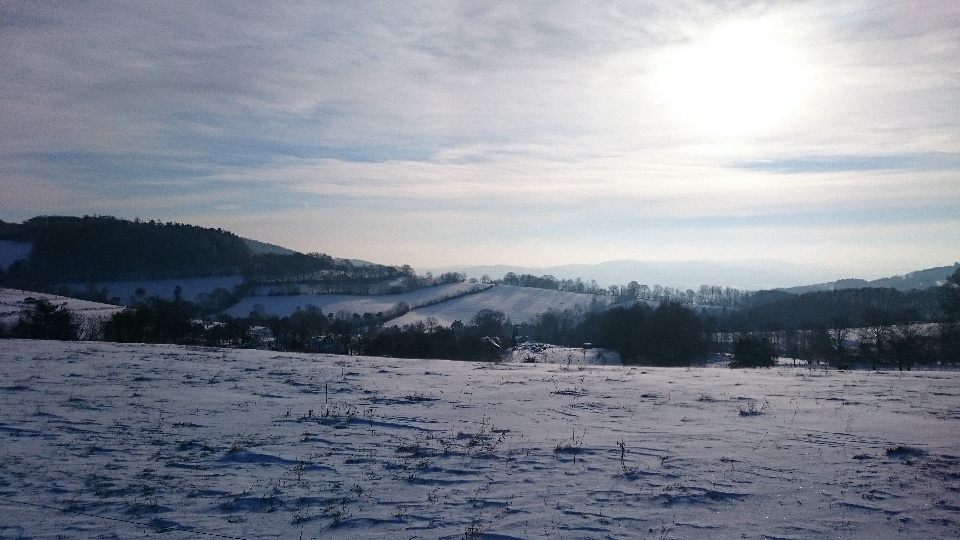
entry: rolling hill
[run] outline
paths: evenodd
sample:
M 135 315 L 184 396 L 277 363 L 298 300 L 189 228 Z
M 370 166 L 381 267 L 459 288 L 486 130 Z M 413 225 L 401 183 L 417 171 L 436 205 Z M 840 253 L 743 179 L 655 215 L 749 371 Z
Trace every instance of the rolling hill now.
M 923 290 L 938 286 L 950 275 L 960 268 L 960 262 L 953 265 L 920 270 L 901 275 L 893 276 L 869 281 L 861 279 L 846 279 L 830 282 L 810 285 L 784 288 L 784 291 L 796 294 L 809 292 L 865 288 L 869 287 L 876 288 L 890 288 L 902 291 Z
M 289 316 L 297 310 L 305 310 L 309 306 L 316 306 L 324 314 L 345 312 L 349 314 L 386 313 L 396 309 L 401 304 L 411 307 L 423 306 L 441 302 L 450 298 L 459 297 L 490 288 L 489 284 L 471 283 L 456 283 L 423 288 L 399 294 L 369 295 L 317 294 L 289 295 L 250 296 L 242 299 L 224 312 L 233 317 L 245 317 L 252 311 L 259 311 L 266 315 Z
M 454 298 L 444 302 L 414 309 L 398 318 L 388 321 L 387 325 L 396 325 L 400 327 L 433 318 L 440 326 L 450 326 L 456 319 L 466 324 L 480 311 L 486 309 L 502 312 L 515 323 L 526 322 L 547 311 L 569 309 L 586 311 L 593 306 L 602 309 L 609 307 L 617 298 L 610 296 L 602 296 L 505 285 L 499 285 L 476 294 Z

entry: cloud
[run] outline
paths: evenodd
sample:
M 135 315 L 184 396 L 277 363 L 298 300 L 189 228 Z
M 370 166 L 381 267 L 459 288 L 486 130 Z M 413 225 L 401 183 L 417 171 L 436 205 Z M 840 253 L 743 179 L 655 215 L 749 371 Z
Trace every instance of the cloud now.
M 4 219 L 47 213 L 105 213 L 277 231 L 268 241 L 284 244 L 283 231 L 305 218 L 350 240 L 329 249 L 349 248 L 396 263 L 456 256 L 464 262 L 513 262 L 560 257 L 591 260 L 737 250 L 739 257 L 789 251 L 758 239 L 758 232 L 772 229 L 797 258 L 834 259 L 817 251 L 825 240 L 801 239 L 813 224 L 826 223 L 851 242 L 852 253 L 884 253 L 898 224 L 931 232 L 921 244 L 956 251 L 942 233 L 958 219 L 960 135 L 960 8 L 953 2 L 927 2 L 922 10 L 901 2 L 751 2 L 735 1 L 627 2 L 283 2 L 8 2 L 0 5 L 0 179 L 15 195 L 0 202 Z M 658 81 L 680 54 L 704 45 L 720 30 L 761 22 L 810 78 L 789 113 L 771 128 L 735 134 L 704 130 L 685 117 Z M 293 247 L 323 251 L 320 241 L 305 234 Z M 931 261 L 934 247 L 905 251 Z

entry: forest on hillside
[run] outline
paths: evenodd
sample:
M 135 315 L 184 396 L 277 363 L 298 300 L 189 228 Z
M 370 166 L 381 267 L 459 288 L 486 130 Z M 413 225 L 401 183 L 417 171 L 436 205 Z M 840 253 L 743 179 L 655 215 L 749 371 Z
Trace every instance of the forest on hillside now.
M 239 237 L 229 232 L 174 223 L 128 221 L 110 217 L 95 216 L 77 217 L 47 216 L 33 218 L 21 224 L 0 223 L 0 239 L 32 243 L 32 250 L 28 259 L 14 264 L 6 273 L 6 281 L 45 283 L 148 279 L 237 274 L 251 258 L 250 250 Z
M 0 286 L 54 293 L 64 283 L 88 283 L 238 275 L 243 275 L 248 285 L 315 282 L 328 284 L 328 289 L 346 288 L 345 283 L 368 283 L 410 275 L 412 269 L 371 264 L 356 266 L 349 261 L 318 253 L 301 254 L 254 253 L 240 237 L 227 231 L 169 222 L 125 220 L 107 216 L 67 217 L 63 216 L 42 216 L 27 220 L 21 224 L 0 221 L 0 239 L 32 244 L 29 258 L 14 263 L 5 272 L 0 268 Z M 106 302 L 110 298 L 89 298 Z

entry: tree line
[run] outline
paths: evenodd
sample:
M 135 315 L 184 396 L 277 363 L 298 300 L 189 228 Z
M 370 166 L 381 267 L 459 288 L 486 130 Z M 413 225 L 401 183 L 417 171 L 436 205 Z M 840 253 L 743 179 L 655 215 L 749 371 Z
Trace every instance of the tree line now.
M 621 301 L 640 300 L 659 302 L 676 303 L 691 306 L 708 306 L 726 308 L 739 308 L 751 299 L 756 293 L 730 287 L 703 284 L 697 290 L 676 288 L 657 284 L 650 286 L 633 281 L 626 285 L 617 285 L 601 286 L 594 280 L 585 281 L 581 278 L 562 279 L 549 275 L 537 276 L 530 274 L 518 274 L 509 271 L 502 279 L 493 280 L 484 275 L 481 282 L 578 293 L 620 297 Z
M 185 300 L 175 292 L 173 301 L 142 297 L 132 308 L 119 312 L 86 336 L 109 341 L 183 344 L 402 357 L 493 360 L 520 338 L 563 346 L 591 346 L 617 350 L 625 364 L 680 366 L 695 364 L 711 352 L 733 352 L 735 366 L 767 366 L 772 355 L 848 367 L 859 363 L 875 369 L 887 365 L 903 370 L 918 364 L 960 363 L 960 269 L 941 286 L 921 295 L 883 289 L 846 290 L 810 293 L 754 307 L 759 314 L 737 313 L 724 318 L 699 314 L 678 303 L 663 302 L 655 308 L 642 302 L 605 309 L 550 310 L 529 321 L 514 323 L 500 311 L 483 310 L 468 322 L 456 321 L 447 328 L 430 319 L 400 328 L 386 323 L 404 311 L 404 306 L 378 314 L 324 313 L 313 305 L 282 318 L 257 309 L 241 319 L 221 315 L 203 319 L 203 306 Z M 40 339 L 79 339 L 80 322 L 64 308 L 40 300 L 5 337 Z M 925 314 L 920 308 L 929 296 L 935 299 L 937 310 Z M 789 326 L 773 314 L 793 314 Z
M 401 327 L 384 324 L 397 312 L 372 314 L 324 313 L 313 305 L 282 317 L 255 310 L 246 317 L 237 318 L 221 315 L 214 320 L 200 320 L 200 307 L 176 295 L 174 300 L 147 298 L 103 322 L 89 338 L 118 342 L 175 344 L 243 348 L 266 348 L 285 351 L 361 354 L 407 358 L 440 358 L 458 360 L 496 360 L 525 332 L 537 332 L 546 341 L 560 345 L 581 346 L 585 344 L 617 350 L 626 363 L 648 363 L 660 365 L 688 365 L 702 357 L 707 345 L 701 320 L 692 312 L 677 304 L 663 304 L 655 309 L 643 304 L 581 314 L 549 312 L 528 323 L 515 324 L 501 311 L 482 310 L 467 322 L 455 321 L 449 327 L 439 325 L 432 319 Z M 40 300 L 5 337 L 71 340 L 79 339 L 79 322 L 65 308 Z
M 886 366 L 905 371 L 919 364 L 960 364 L 960 268 L 940 286 L 921 291 L 900 291 L 888 288 L 871 288 L 813 292 L 781 299 L 720 317 L 708 317 L 705 321 L 714 349 L 720 350 L 738 346 L 746 340 L 756 341 L 780 356 L 828 364 L 841 369 L 858 365 L 875 369 Z

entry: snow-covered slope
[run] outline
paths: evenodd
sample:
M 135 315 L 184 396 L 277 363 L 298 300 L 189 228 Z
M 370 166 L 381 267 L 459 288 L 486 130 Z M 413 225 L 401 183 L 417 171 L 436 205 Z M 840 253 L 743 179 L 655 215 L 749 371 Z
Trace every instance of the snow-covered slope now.
M 82 331 L 99 321 L 108 319 L 123 308 L 116 306 L 43 293 L 32 292 L 15 289 L 0 288 L 0 325 L 10 328 L 17 323 L 25 311 L 32 309 L 32 304 L 26 299 L 31 298 L 35 300 L 45 299 L 52 304 L 62 306 L 81 318 Z
M 475 283 L 454 283 L 420 289 L 406 293 L 393 295 L 365 295 L 310 294 L 290 296 L 260 296 L 244 298 L 237 304 L 226 310 L 227 314 L 234 317 L 246 317 L 251 311 L 262 308 L 265 313 L 270 315 L 287 316 L 293 313 L 297 308 L 304 309 L 309 305 L 317 306 L 324 314 L 343 312 L 356 314 L 387 312 L 401 302 L 413 307 L 489 288 L 490 285 Z
M 918 538 L 956 538 L 960 525 L 960 372 L 821 372 L 790 368 L 757 371 L 591 367 L 539 364 L 484 364 L 96 343 L 4 341 L 0 344 L 0 538 L 137 538 L 141 537 L 262 539 L 555 538 Z
M 467 323 L 480 311 L 486 309 L 501 311 L 515 323 L 524 322 L 552 309 L 556 310 L 573 309 L 578 306 L 583 309 L 588 309 L 594 301 L 605 307 L 614 301 L 614 297 L 593 295 L 515 286 L 499 285 L 478 294 L 457 298 L 446 302 L 412 310 L 399 318 L 389 321 L 388 325 L 404 326 L 433 317 L 441 326 L 448 326 L 456 320 Z

